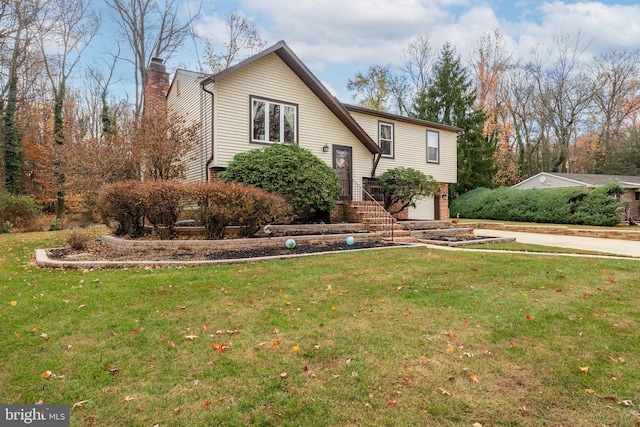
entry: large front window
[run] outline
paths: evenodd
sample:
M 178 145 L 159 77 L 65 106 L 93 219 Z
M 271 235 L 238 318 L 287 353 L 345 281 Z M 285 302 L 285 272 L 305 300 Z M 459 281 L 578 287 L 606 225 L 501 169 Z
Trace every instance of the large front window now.
M 439 163 L 439 133 L 435 131 L 427 131 L 427 162 L 432 163 Z
M 394 157 L 394 128 L 392 123 L 379 122 L 379 146 L 381 149 L 383 156 L 388 157 Z
M 297 106 L 274 101 L 252 98 L 251 102 L 252 126 L 251 142 L 270 143 L 293 143 L 297 141 Z

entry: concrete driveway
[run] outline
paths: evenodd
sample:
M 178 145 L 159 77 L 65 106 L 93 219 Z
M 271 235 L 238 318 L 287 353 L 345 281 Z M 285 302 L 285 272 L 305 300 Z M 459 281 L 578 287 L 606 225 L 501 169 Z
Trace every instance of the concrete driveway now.
M 562 235 L 546 234 L 508 231 L 500 230 L 475 228 L 475 234 L 479 236 L 504 237 L 513 237 L 520 243 L 559 247 L 593 251 L 626 256 L 640 257 L 640 242 L 605 238 L 581 237 Z

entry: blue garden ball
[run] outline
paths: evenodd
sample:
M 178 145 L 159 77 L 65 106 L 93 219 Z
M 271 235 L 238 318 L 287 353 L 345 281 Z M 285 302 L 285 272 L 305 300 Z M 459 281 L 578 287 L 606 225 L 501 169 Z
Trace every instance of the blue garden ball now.
M 289 249 L 292 249 L 296 247 L 296 243 L 295 240 L 290 238 L 291 239 L 287 239 L 285 243 L 285 247 Z
M 346 244 L 349 246 L 351 246 L 355 244 L 355 240 L 353 236 L 348 236 L 346 239 Z

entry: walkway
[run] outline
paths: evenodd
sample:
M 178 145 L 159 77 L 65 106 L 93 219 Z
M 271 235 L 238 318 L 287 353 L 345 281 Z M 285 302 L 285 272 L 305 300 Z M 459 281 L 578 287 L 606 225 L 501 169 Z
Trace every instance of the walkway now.
M 475 228 L 475 234 L 479 236 L 506 237 L 515 237 L 517 242 L 521 243 L 568 248 L 592 251 L 625 256 L 640 257 L 640 242 L 624 240 L 604 238 L 580 237 L 563 235 L 516 232 L 490 229 L 483 229 Z

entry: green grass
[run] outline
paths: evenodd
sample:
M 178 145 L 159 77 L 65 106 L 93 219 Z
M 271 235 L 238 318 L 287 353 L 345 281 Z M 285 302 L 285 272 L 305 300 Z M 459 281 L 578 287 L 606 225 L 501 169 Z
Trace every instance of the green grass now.
M 488 426 L 628 426 L 637 423 L 640 375 L 640 281 L 638 261 L 570 258 L 527 254 L 502 254 L 409 248 L 337 254 L 244 265 L 193 268 L 68 271 L 37 269 L 29 263 L 34 249 L 62 245 L 65 233 L 0 235 L 0 385 L 0 403 L 84 403 L 71 409 L 71 426 L 112 426 L 311 425 L 468 426 L 478 423 Z M 212 345 L 226 345 L 222 353 Z M 51 370 L 52 379 L 41 376 Z
M 510 251 L 527 252 L 569 254 L 593 255 L 604 256 L 621 256 L 614 254 L 607 254 L 602 252 L 582 250 L 580 249 L 566 248 L 550 246 L 512 242 L 506 243 L 476 244 L 461 246 L 465 249 L 490 250 L 499 250 Z

